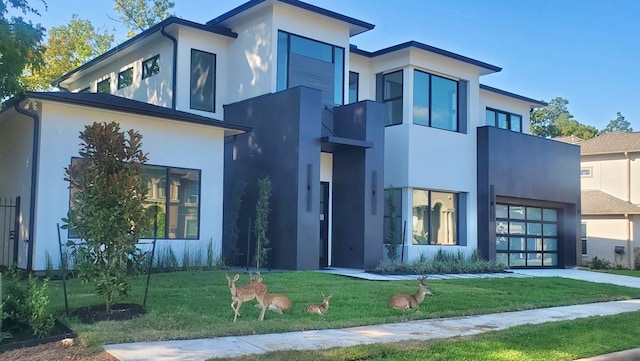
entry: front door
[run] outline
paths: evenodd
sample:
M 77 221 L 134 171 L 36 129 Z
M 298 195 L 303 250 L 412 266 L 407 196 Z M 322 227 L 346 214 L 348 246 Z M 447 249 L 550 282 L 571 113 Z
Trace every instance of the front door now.
M 321 182 L 320 187 L 320 229 L 319 268 L 324 268 L 328 266 L 328 245 L 329 231 L 328 233 L 329 225 L 329 182 Z

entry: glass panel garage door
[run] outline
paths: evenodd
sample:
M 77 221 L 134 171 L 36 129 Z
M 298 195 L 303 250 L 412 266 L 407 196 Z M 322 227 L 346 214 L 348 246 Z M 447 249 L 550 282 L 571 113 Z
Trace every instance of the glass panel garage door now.
M 558 210 L 536 207 L 496 204 L 496 260 L 505 264 L 512 268 L 531 267 L 557 267 L 558 263 Z

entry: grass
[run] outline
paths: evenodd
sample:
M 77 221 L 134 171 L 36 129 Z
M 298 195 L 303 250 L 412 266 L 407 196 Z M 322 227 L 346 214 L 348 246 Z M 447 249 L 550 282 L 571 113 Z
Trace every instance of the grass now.
M 281 316 L 268 311 L 263 322 L 258 321 L 259 309 L 254 307 L 255 300 L 242 306 L 242 316 L 235 324 L 230 306 L 230 295 L 224 271 L 185 271 L 172 273 L 152 274 L 147 302 L 147 314 L 137 319 L 126 321 L 103 322 L 93 325 L 85 325 L 72 318 L 65 321 L 90 347 L 99 348 L 105 344 L 113 343 L 269 333 L 297 330 L 336 328 L 411 320 L 480 314 L 574 304 L 635 298 L 640 298 L 640 289 L 557 278 L 522 278 L 435 280 L 428 282 L 436 295 L 427 298 L 419 310 L 406 312 L 389 309 L 387 303 L 391 295 L 402 292 L 414 292 L 418 289 L 415 281 L 367 281 L 316 272 L 263 273 L 264 282 L 272 293 L 288 294 L 293 303 L 292 311 Z M 83 284 L 75 279 L 68 282 L 70 309 L 103 303 L 95 294 L 92 285 Z M 328 314 L 322 317 L 304 313 L 304 305 L 321 302 L 321 292 L 333 295 Z M 64 315 L 64 299 L 61 281 L 50 282 L 51 307 L 56 315 Z M 133 280 L 132 294 L 125 302 L 143 303 L 145 276 Z M 242 274 L 238 285 L 248 284 L 248 275 Z
M 595 271 L 620 275 L 623 275 L 636 277 L 640 277 L 640 270 L 620 269 L 609 269 L 607 270 L 593 270 Z
M 640 331 L 640 311 L 612 316 L 598 317 L 533 325 L 516 326 L 507 330 L 488 332 L 475 336 L 423 342 L 409 341 L 390 344 L 376 344 L 334 349 L 309 351 L 281 351 L 258 355 L 243 356 L 231 359 L 215 359 L 219 360 L 250 361 L 293 361 L 313 360 L 320 361 L 385 360 L 408 361 L 423 360 L 438 361 L 461 360 L 488 361 L 565 361 L 639 347 Z

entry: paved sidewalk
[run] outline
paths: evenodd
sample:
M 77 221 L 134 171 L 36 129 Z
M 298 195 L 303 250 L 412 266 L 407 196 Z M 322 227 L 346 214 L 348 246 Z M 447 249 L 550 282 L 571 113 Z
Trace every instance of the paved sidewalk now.
M 123 361 L 157 360 L 162 361 L 194 361 L 217 357 L 232 357 L 281 350 L 306 350 L 339 347 L 347 347 L 362 344 L 393 342 L 407 340 L 426 340 L 447 338 L 457 336 L 473 335 L 492 330 L 500 330 L 523 324 L 537 324 L 546 322 L 577 319 L 587 317 L 612 315 L 625 312 L 640 311 L 640 300 L 622 301 L 586 304 L 464 317 L 425 320 L 339 329 L 320 330 L 244 336 L 236 336 L 202 339 L 149 342 L 106 345 L 105 348 L 109 353 Z M 493 274 L 457 275 L 432 275 L 430 279 L 529 277 L 561 277 L 601 283 L 609 283 L 629 287 L 640 288 L 640 278 L 579 270 L 565 269 L 536 269 Z M 344 269 L 332 269 L 323 271 L 350 277 L 374 280 L 400 280 L 415 279 L 415 276 L 369 274 L 363 271 Z M 612 357 L 616 360 L 633 360 L 640 350 L 630 350 L 624 352 L 596 357 L 584 360 L 608 360 Z
M 340 329 L 319 330 L 243 336 L 237 336 L 203 339 L 148 342 L 108 345 L 104 348 L 114 356 L 124 361 L 154 360 L 159 361 L 197 361 L 215 357 L 233 357 L 282 350 L 310 350 L 340 347 L 346 347 L 364 344 L 393 342 L 409 340 L 416 340 L 420 341 L 472 335 L 493 330 L 500 330 L 524 324 L 538 324 L 552 321 L 571 320 L 585 317 L 614 315 L 625 312 L 640 311 L 640 299 L 612 302 L 596 303 L 473 316 L 415 321 Z

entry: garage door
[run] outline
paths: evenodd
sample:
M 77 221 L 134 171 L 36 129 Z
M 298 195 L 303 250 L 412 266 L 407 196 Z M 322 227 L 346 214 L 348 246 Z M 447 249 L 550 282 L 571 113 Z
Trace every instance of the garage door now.
M 496 260 L 505 264 L 512 268 L 535 267 L 558 267 L 558 210 L 547 208 L 516 205 L 496 204 Z

